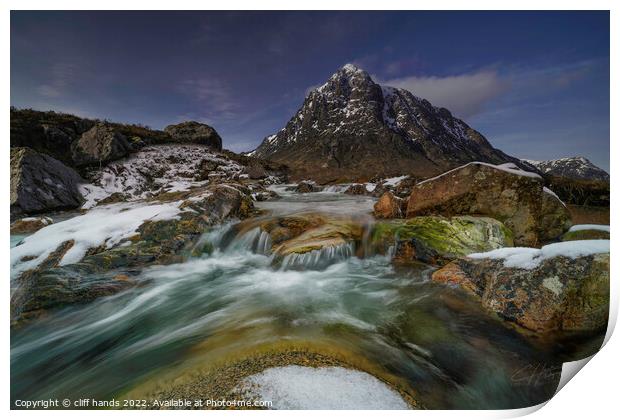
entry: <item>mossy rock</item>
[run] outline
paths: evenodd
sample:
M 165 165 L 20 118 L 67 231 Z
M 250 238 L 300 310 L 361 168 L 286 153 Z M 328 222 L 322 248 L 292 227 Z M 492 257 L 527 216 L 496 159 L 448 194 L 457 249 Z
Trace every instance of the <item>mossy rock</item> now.
M 586 230 L 582 230 L 570 232 L 566 232 L 561 238 L 562 241 L 591 240 L 594 239 L 610 239 L 610 233 L 605 231 L 599 230 L 590 229 Z
M 376 251 L 385 253 L 390 246 L 395 246 L 395 260 L 406 261 L 418 260 L 426 263 L 437 264 L 442 264 L 454 259 L 471 253 L 488 251 L 494 249 L 513 246 L 513 234 L 503 223 L 489 217 L 459 216 L 448 218 L 437 216 L 422 216 L 404 220 L 394 220 L 378 222 L 375 226 L 371 238 L 371 244 Z

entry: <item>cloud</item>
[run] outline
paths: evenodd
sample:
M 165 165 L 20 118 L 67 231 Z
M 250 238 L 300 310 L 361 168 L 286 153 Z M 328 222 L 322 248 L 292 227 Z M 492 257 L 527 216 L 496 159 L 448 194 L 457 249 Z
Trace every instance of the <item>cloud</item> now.
M 429 100 L 433 105 L 448 108 L 455 116 L 466 118 L 480 113 L 489 102 L 506 92 L 510 86 L 509 80 L 501 77 L 495 70 L 482 70 L 476 72 L 444 77 L 432 76 L 412 76 L 380 81 L 381 84 L 405 89 L 420 97 Z
M 201 111 L 205 118 L 210 120 L 215 119 L 231 119 L 237 117 L 239 110 L 238 102 L 235 97 L 225 85 L 216 79 L 210 78 L 203 78 L 199 79 L 190 79 L 181 81 L 178 86 L 179 91 L 189 96 L 199 103 L 204 108 Z
M 76 75 L 76 65 L 69 63 L 57 63 L 52 66 L 50 73 L 51 77 L 49 82 L 44 84 L 39 85 L 36 89 L 37 93 L 44 97 L 53 98 L 62 96 L 66 93 Z

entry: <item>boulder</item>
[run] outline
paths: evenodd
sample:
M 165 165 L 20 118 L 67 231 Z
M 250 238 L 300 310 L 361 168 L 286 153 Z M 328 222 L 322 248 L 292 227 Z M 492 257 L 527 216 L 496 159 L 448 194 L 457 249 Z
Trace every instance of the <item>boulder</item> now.
M 33 233 L 46 226 L 53 223 L 52 219 L 48 217 L 29 217 L 17 220 L 10 225 L 10 231 L 11 235 L 20 234 L 26 234 Z
M 165 127 L 164 131 L 170 135 L 174 141 L 188 143 L 194 143 L 206 145 L 213 149 L 218 151 L 222 150 L 222 140 L 221 138 L 215 129 L 208 125 L 194 121 L 188 121 Z
M 89 130 L 82 134 L 79 139 L 73 142 L 71 146 L 72 158 L 75 165 L 79 166 L 98 165 L 125 157 L 132 149 L 131 145 L 127 140 L 125 136 L 117 131 L 112 127 L 102 123 L 98 123 Z
M 273 217 L 257 220 L 250 220 L 237 226 L 237 237 L 244 237 L 238 241 L 253 244 L 257 252 L 273 255 L 273 264 L 289 268 L 320 268 L 354 255 L 357 245 L 361 243 L 363 235 L 363 225 L 357 221 L 343 217 L 334 217 L 321 214 L 307 213 L 295 215 Z
M 610 232 L 594 229 L 583 229 L 585 230 L 572 231 L 566 232 L 561 238 L 562 241 L 591 240 L 598 239 L 610 239 Z
M 250 179 L 263 179 L 268 177 L 269 175 L 268 171 L 261 165 L 258 163 L 254 163 L 247 167 L 246 168 L 246 172 L 248 175 Z
M 371 192 L 367 189 L 365 184 L 353 184 L 347 188 L 344 192 L 344 194 L 353 195 L 371 195 Z
M 77 185 L 83 180 L 75 171 L 54 158 L 25 147 L 15 147 L 10 150 L 11 180 L 11 188 L 10 197 L 11 215 L 27 213 L 37 213 L 54 210 L 77 208 L 83 200 Z
M 449 218 L 434 216 L 427 216 L 401 220 L 380 221 L 376 223 L 371 235 L 371 245 L 377 253 L 388 253 L 389 248 L 393 247 L 393 257 L 396 261 L 403 262 L 420 261 L 425 263 L 439 265 L 444 264 L 456 258 L 476 252 L 482 252 L 513 245 L 512 233 L 500 222 L 494 219 L 486 217 L 460 216 Z
M 544 259 L 535 264 L 523 265 L 506 263 L 504 260 L 487 258 L 480 259 L 462 258 L 450 263 L 431 275 L 434 282 L 456 286 L 477 297 L 483 307 L 504 319 L 534 333 L 569 332 L 589 334 L 604 331 L 607 324 L 609 308 L 609 253 L 600 253 L 573 258 L 561 255 Z
M 381 219 L 387 219 L 402 218 L 404 213 L 403 208 L 405 207 L 406 201 L 402 199 L 397 197 L 391 192 L 387 191 L 382 195 L 374 206 L 374 214 L 376 218 Z
M 302 181 L 298 183 L 298 184 L 294 189 L 295 192 L 300 193 L 320 192 L 323 189 L 317 185 L 314 181 Z
M 559 199 L 552 194 L 543 190 L 543 180 L 539 175 L 521 170 L 513 164 L 494 165 L 478 162 L 474 162 L 445 173 L 439 176 L 419 183 L 414 186 L 408 201 L 406 217 L 436 214 L 446 216 L 467 214 L 489 216 L 501 221 L 513 232 L 515 245 L 522 246 L 535 246 L 555 239 L 568 229 L 571 224 L 569 212 Z
M 323 225 L 306 230 L 299 235 L 295 237 L 280 243 L 274 247 L 274 254 L 281 256 L 285 256 L 291 254 L 302 254 L 316 250 L 320 250 L 327 247 L 336 247 L 360 240 L 362 232 L 361 226 L 354 223 L 348 223 L 347 221 L 329 220 Z

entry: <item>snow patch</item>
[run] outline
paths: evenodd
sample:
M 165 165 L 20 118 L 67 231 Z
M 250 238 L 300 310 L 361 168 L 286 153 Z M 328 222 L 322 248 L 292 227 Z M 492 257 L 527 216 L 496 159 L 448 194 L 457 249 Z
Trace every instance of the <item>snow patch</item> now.
M 398 177 L 388 178 L 384 180 L 383 185 L 386 186 L 396 187 L 401 182 L 409 177 L 407 175 L 403 175 Z
M 601 231 L 610 232 L 610 225 L 594 224 L 581 224 L 579 225 L 573 225 L 569 230 L 569 232 L 573 232 L 585 230 L 597 230 Z
M 543 187 L 543 192 L 544 192 L 552 196 L 558 200 L 565 208 L 566 206 L 566 204 L 561 200 L 557 194 L 550 189 L 546 187 Z
M 482 253 L 476 253 L 468 255 L 469 258 L 476 259 L 503 259 L 505 267 L 525 269 L 531 270 L 536 268 L 545 260 L 561 256 L 574 259 L 595 254 L 604 253 L 609 253 L 610 248 L 610 244 L 609 240 L 581 240 L 579 241 L 572 241 L 555 243 L 544 246 L 540 249 L 534 248 L 520 247 L 502 248 Z
M 443 173 L 435 177 L 424 180 L 418 183 L 417 186 L 440 178 L 446 175 L 471 165 L 482 165 L 490 167 L 506 172 L 517 175 L 522 176 L 539 179 L 543 179 L 541 176 L 533 172 L 526 171 L 520 168 L 514 163 L 507 163 L 496 165 L 485 162 L 474 161 L 458 167 L 451 170 Z
M 59 265 L 64 265 L 79 262 L 85 255 L 88 250 L 103 245 L 107 248 L 111 248 L 136 233 L 138 228 L 147 220 L 156 221 L 177 218 L 180 211 L 178 207 L 180 202 L 148 205 L 125 204 L 114 204 L 95 208 L 84 214 L 70 219 L 46 226 L 23 240 L 21 244 L 11 249 L 11 273 L 12 279 L 26 270 L 35 268 L 63 243 L 71 240 L 75 242 L 60 261 Z M 21 261 L 25 257 L 37 257 L 26 261 Z
M 274 409 L 406 409 L 410 408 L 400 395 L 378 379 L 364 372 L 338 367 L 326 367 L 314 368 L 291 365 L 283 367 L 270 368 L 258 374 L 247 377 L 240 386 L 240 391 L 252 394 L 257 394 L 263 400 L 272 401 Z

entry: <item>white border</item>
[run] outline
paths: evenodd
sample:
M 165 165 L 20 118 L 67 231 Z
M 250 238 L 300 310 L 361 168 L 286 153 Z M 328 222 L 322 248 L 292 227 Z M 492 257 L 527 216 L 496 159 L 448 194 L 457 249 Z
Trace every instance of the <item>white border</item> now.
M 611 115 L 618 118 L 618 48 L 619 2 L 599 0 L 580 1 L 514 0 L 495 1 L 483 0 L 445 0 L 440 3 L 432 2 L 415 2 L 403 0 L 384 0 L 380 2 L 365 0 L 354 1 L 338 0 L 308 0 L 296 1 L 293 5 L 290 1 L 264 0 L 258 2 L 235 0 L 219 2 L 177 0 L 173 2 L 157 0 L 146 2 L 123 0 L 92 1 L 58 0 L 51 4 L 47 1 L 9 0 L 2 18 L 2 54 L 6 63 L 2 66 L 4 109 L 2 127 L 6 144 L 2 159 L 4 179 L 1 188 L 0 197 L 9 197 L 9 160 L 8 147 L 10 91 L 10 67 L 7 62 L 10 55 L 10 9 L 23 10 L 71 9 L 86 10 L 202 10 L 254 10 L 259 8 L 270 10 L 344 10 L 348 9 L 371 10 L 611 10 Z M 470 419 L 515 417 L 535 411 L 531 418 L 557 418 L 566 419 L 607 418 L 617 411 L 617 389 L 616 381 L 619 365 L 616 354 L 620 354 L 620 345 L 617 338 L 612 337 L 602 351 L 578 374 L 578 378 L 569 382 L 549 403 L 528 409 L 501 411 L 429 411 L 376 413 L 372 412 L 323 412 L 319 415 L 361 419 L 388 416 L 392 418 L 404 418 L 421 417 Z M 180 418 L 243 416 L 258 418 L 270 417 L 312 419 L 318 414 L 314 411 L 292 412 L 208 412 L 161 412 L 154 414 L 147 412 L 92 411 L 87 413 L 80 411 L 11 411 L 9 415 L 19 418 L 31 418 L 38 414 L 50 418 L 66 419 L 70 418 L 124 416 L 147 418 L 153 415 Z M 6 318 L 3 324 L 3 340 L 2 353 L 3 379 L 2 384 L 3 398 L 1 403 L 4 410 L 9 410 L 10 379 L 9 370 L 9 345 L 10 335 L 9 324 Z M 617 316 L 619 289 L 616 265 L 612 263 L 612 314 L 610 322 L 614 324 Z M 610 172 L 612 180 L 616 177 L 616 164 L 619 158 L 617 145 L 611 141 Z M 5 274 L 9 272 L 8 255 L 8 246 L 2 249 L 2 266 Z M 5 315 L 9 313 L 9 288 L 5 286 L 2 290 Z M 619 217 L 616 212 L 618 201 L 612 194 L 611 213 L 614 226 Z M 618 123 L 611 117 L 611 138 L 618 139 Z M 8 223 L 2 231 L 2 240 L 7 245 L 9 240 Z M 5 221 L 9 219 L 9 207 L 5 205 L 3 211 Z M 612 240 L 612 255 L 616 255 L 616 245 Z

